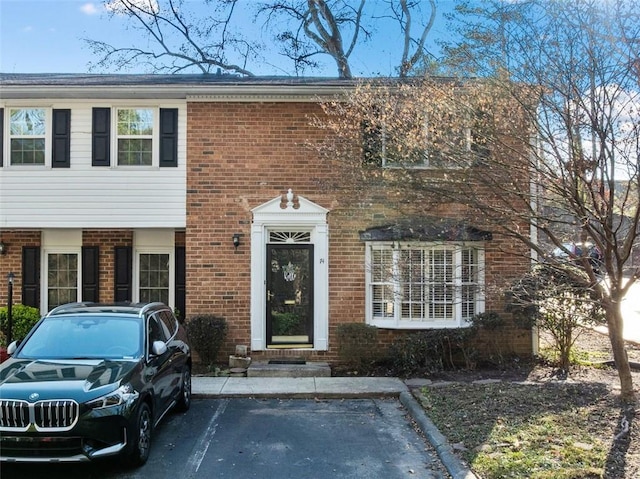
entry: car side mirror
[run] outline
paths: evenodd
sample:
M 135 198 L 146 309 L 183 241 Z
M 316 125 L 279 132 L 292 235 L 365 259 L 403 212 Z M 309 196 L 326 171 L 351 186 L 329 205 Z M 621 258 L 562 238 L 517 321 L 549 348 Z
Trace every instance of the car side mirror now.
M 164 354 L 167 350 L 167 348 L 166 344 L 162 341 L 154 341 L 152 345 L 151 352 L 152 354 L 156 356 L 160 356 Z
M 14 354 L 19 344 L 19 341 L 13 341 L 7 348 L 7 354 L 10 356 Z

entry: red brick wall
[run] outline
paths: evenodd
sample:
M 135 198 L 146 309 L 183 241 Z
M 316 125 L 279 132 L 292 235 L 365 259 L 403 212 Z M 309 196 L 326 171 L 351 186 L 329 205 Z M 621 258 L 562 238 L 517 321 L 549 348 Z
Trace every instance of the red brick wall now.
M 13 272 L 15 275 L 13 290 L 13 304 L 21 303 L 22 279 L 22 246 L 40 246 L 41 240 L 41 235 L 40 231 L 33 231 L 5 230 L 1 232 L 0 238 L 6 247 L 6 253 L 0 256 L 0 306 L 6 305 L 8 300 L 8 285 L 7 276 L 9 272 Z
M 114 298 L 114 247 L 119 246 L 133 246 L 133 230 L 124 229 L 120 230 L 84 230 L 82 236 L 82 246 L 99 246 L 100 302 L 112 302 Z M 41 231 L 28 231 L 4 230 L 0 238 L 5 244 L 7 248 L 7 253 L 0 256 L 0 284 L 6 283 L 7 274 L 11 271 L 15 273 L 16 277 L 14 282 L 13 303 L 21 303 L 22 279 L 22 248 L 26 246 L 41 246 Z M 175 232 L 175 246 L 185 246 L 185 232 Z M 0 305 L 6 305 L 8 288 L 0 286 Z
M 309 117 L 320 112 L 318 105 L 303 103 L 189 103 L 188 111 L 187 155 L 188 159 L 186 248 L 187 252 L 187 309 L 190 314 L 210 313 L 225 316 L 229 325 L 228 342 L 230 351 L 234 344 L 250 344 L 250 247 L 251 209 L 286 192 L 289 188 L 328 209 L 333 199 L 318 191 L 317 181 L 332 174 L 328 166 L 319 162 L 306 145 L 308 141 L 319 137 L 319 132 L 310 126 Z M 233 233 L 241 233 L 241 244 L 236 251 L 232 243 Z

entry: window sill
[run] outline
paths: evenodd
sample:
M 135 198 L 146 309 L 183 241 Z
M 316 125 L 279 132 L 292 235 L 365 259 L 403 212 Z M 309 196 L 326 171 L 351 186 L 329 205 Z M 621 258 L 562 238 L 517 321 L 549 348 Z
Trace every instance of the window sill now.
M 367 319 L 367 324 L 383 329 L 412 330 L 439 329 L 453 329 L 466 328 L 470 326 L 470 323 L 466 321 L 454 320 L 434 320 L 416 321 L 387 319 Z

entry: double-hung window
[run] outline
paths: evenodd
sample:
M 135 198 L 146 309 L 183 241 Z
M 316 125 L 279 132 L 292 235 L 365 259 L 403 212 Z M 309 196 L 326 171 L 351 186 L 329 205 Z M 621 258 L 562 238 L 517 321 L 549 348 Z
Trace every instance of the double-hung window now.
M 178 108 L 169 108 L 126 106 L 117 107 L 93 107 L 92 112 L 92 166 L 99 167 L 178 167 Z
M 117 135 L 117 164 L 120 166 L 151 166 L 153 158 L 154 114 L 154 110 L 149 108 L 116 108 L 117 125 L 116 129 Z
M 464 242 L 425 243 L 421 242 L 367 242 L 367 318 L 369 323 L 382 327 L 397 328 L 431 328 L 464 327 L 473 316 L 484 310 L 483 284 L 484 254 L 482 247 Z
M 470 166 L 478 159 L 489 155 L 485 134 L 481 133 L 487 129 L 485 116 L 455 111 L 424 113 L 414 111 L 409 114 L 405 114 L 399 119 L 392 118 L 377 125 L 370 122 L 362 126 L 364 158 L 366 163 L 377 163 L 386 168 L 419 168 L 446 169 L 465 168 Z
M 47 301 L 46 308 L 50 310 L 60 305 L 71 302 L 75 302 L 79 300 L 79 254 L 75 252 L 48 252 L 46 256 L 46 281 Z
M 140 253 L 138 256 L 138 274 L 139 278 L 138 283 L 139 300 L 143 302 L 150 302 L 159 301 L 167 304 L 171 304 L 170 294 L 172 269 L 171 266 L 171 255 L 168 253 Z
M 45 161 L 47 156 L 47 126 L 49 122 L 49 110 L 44 108 L 9 108 L 9 123 L 10 165 L 45 165 Z

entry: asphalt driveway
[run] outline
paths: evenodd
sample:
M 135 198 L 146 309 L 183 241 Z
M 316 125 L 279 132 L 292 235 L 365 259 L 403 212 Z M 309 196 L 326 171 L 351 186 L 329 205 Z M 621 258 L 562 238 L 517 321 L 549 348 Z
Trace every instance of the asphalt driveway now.
M 29 466 L 21 465 L 2 466 L 2 479 L 55 478 L 83 477 L 88 479 L 107 478 L 276 478 L 280 479 L 369 478 L 448 478 L 446 470 L 430 445 L 414 428 L 398 399 L 350 399 L 344 400 L 227 398 L 223 399 L 196 399 L 188 413 L 170 415 L 156 431 L 150 458 L 146 465 L 136 470 L 123 470 L 112 460 L 97 464 Z

